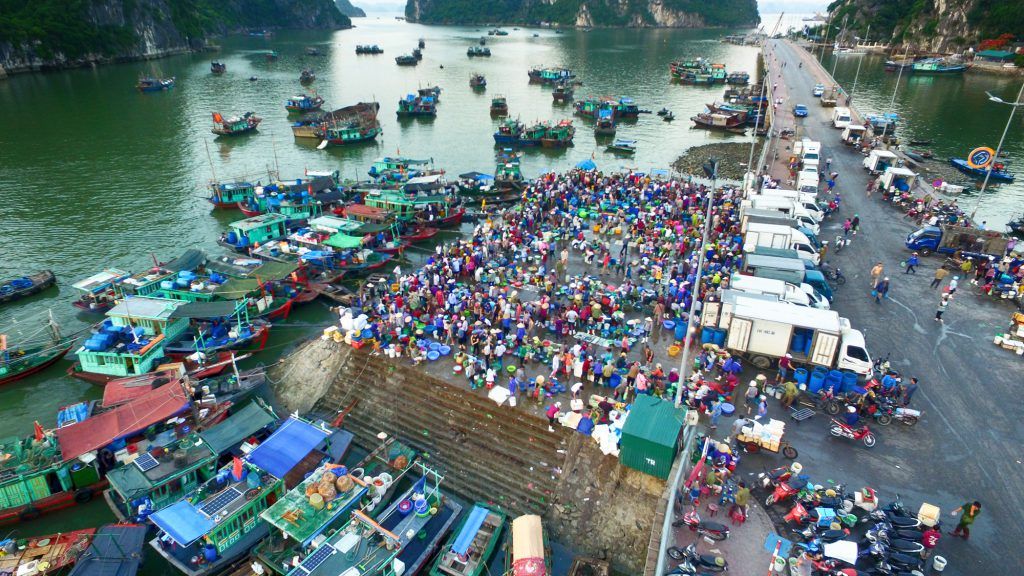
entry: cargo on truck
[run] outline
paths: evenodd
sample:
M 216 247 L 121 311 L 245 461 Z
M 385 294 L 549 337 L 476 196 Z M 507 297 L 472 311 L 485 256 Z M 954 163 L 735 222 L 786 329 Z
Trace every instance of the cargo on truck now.
M 861 125 L 853 124 L 848 124 L 843 130 L 841 137 L 841 139 L 844 143 L 852 145 L 859 145 L 866 132 L 866 127 Z
M 833 111 L 831 119 L 833 127 L 841 129 L 850 125 L 852 118 L 850 109 L 846 107 L 836 107 Z
M 905 244 L 908 249 L 916 251 L 923 256 L 933 252 L 937 252 L 945 254 L 954 254 L 960 251 L 964 256 L 979 257 L 986 257 L 991 256 L 1000 258 L 1004 255 L 1009 244 L 1009 237 L 996 231 L 950 225 L 926 226 L 915 231 L 908 235 Z
M 881 190 L 888 190 L 890 186 L 902 192 L 912 190 L 917 179 L 918 175 L 908 168 L 890 166 L 885 169 L 883 174 L 878 180 L 877 188 Z
M 726 311 L 721 302 L 705 302 L 701 322 L 702 326 L 726 330 L 725 348 L 732 353 L 747 359 L 756 367 L 763 370 L 771 367 L 781 357 L 790 354 L 795 362 L 840 370 L 849 370 L 865 378 L 871 378 L 872 365 L 862 333 L 851 328 L 849 321 L 830 310 L 821 310 L 778 302 L 739 298 Z

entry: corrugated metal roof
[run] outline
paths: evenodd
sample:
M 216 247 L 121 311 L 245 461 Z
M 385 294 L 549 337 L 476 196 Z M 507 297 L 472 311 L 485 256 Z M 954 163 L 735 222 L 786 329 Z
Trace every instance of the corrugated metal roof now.
M 275 415 L 257 402 L 251 402 L 216 426 L 201 433 L 200 436 L 209 447 L 217 454 L 221 454 L 239 444 L 247 437 L 270 425 L 277 419 Z
M 663 446 L 674 447 L 684 420 L 686 409 L 676 408 L 671 402 L 651 396 L 642 395 L 637 397 L 630 409 L 628 417 L 622 431 L 623 437 L 630 436 L 642 439 Z

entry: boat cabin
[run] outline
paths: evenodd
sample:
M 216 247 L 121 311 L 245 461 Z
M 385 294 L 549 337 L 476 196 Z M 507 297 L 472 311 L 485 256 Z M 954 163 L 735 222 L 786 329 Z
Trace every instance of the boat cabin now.
M 214 182 L 210 183 L 211 195 L 208 200 L 217 208 L 234 208 L 239 202 L 243 202 L 253 197 L 255 190 L 255 185 L 249 182 L 243 181 L 236 181 L 232 182 L 218 183 Z
M 81 309 L 94 312 L 103 312 L 113 306 L 117 296 L 116 284 L 130 277 L 131 273 L 123 270 L 110 268 L 74 283 L 73 287 L 83 293 L 73 305 Z
M 229 225 L 230 230 L 225 237 L 225 242 L 237 248 L 244 248 L 287 237 L 287 230 L 286 223 L 289 217 L 280 213 L 266 213 L 234 222 Z
M 175 317 L 173 312 L 185 302 L 149 297 L 134 297 L 123 300 L 106 313 L 107 319 L 100 324 L 98 329 L 76 352 L 83 371 L 118 377 L 144 374 L 153 370 L 158 362 L 164 355 L 164 347 L 168 341 L 173 341 L 187 330 L 189 325 L 188 319 Z

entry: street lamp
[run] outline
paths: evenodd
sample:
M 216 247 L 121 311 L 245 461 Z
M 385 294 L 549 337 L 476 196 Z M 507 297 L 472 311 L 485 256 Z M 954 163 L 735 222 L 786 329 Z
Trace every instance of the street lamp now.
M 1022 96 L 1024 96 L 1024 83 L 1022 86 L 1014 102 L 1007 102 L 1000 98 L 986 91 L 989 100 L 996 103 L 1003 104 L 1011 106 L 1011 111 L 993 157 L 987 165 L 985 178 L 982 184 L 977 201 L 971 215 L 972 221 L 974 218 L 990 178 L 993 166 L 996 162 L 999 156 L 1006 136 L 1009 130 L 1016 110 L 1019 106 L 1024 105 L 1021 101 Z

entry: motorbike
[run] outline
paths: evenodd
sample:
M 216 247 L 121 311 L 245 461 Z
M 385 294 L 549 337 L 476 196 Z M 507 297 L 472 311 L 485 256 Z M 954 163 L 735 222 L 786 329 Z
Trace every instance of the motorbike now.
M 910 540 L 894 539 L 890 541 L 879 539 L 874 542 L 859 554 L 863 556 L 870 555 L 882 559 L 888 558 L 892 553 L 896 553 L 908 555 L 920 555 L 925 548 L 921 542 L 915 542 Z
M 830 508 L 826 506 L 812 507 L 809 509 L 800 502 L 796 502 L 784 518 L 786 522 L 794 522 L 799 525 L 810 524 L 818 524 L 820 519 L 818 511 L 819 508 Z M 842 525 L 853 526 L 857 524 L 857 517 L 851 514 L 846 513 L 839 509 L 831 508 L 835 513 L 834 520 L 839 521 Z
M 806 542 L 816 540 L 822 544 L 833 543 L 845 539 L 849 534 L 849 529 L 842 529 L 836 530 L 825 527 L 820 527 L 814 524 L 810 524 L 800 529 L 791 529 L 792 533 L 796 535 Z
M 898 493 L 893 501 L 883 508 L 877 509 L 871 512 L 866 519 L 884 523 L 893 528 L 902 529 L 919 529 L 924 525 L 921 521 L 905 507 Z
M 792 477 L 785 481 L 778 484 L 773 492 L 766 497 L 765 506 L 771 506 L 774 504 L 783 502 L 794 496 L 807 487 L 808 479 L 802 476 Z
M 920 418 L 921 412 L 913 409 L 897 406 L 891 401 L 884 401 L 879 403 L 879 409 L 875 415 L 875 419 L 880 425 L 887 426 L 894 420 L 908 426 L 913 426 L 917 424 Z
M 778 467 L 772 470 L 763 472 L 758 475 L 758 481 L 765 490 L 774 490 L 774 487 L 780 483 L 786 481 L 794 474 L 799 474 L 803 467 L 799 463 L 795 462 L 789 466 Z
M 711 521 L 702 520 L 696 508 L 682 515 L 682 516 L 671 524 L 674 527 L 687 526 L 691 531 L 695 532 L 700 536 L 705 536 L 716 541 L 721 541 L 727 539 L 730 534 L 729 528 L 723 524 Z
M 895 528 L 886 521 L 880 521 L 866 531 L 862 543 L 869 544 L 879 539 L 893 538 L 903 540 L 907 540 L 915 542 L 920 542 L 923 537 L 923 532 L 912 528 L 902 529 Z
M 917 571 L 921 571 L 923 562 L 920 556 L 913 556 L 896 552 L 890 552 L 886 558 L 879 560 L 875 567 L 875 571 L 880 574 L 898 576 L 906 572 Z
M 876 442 L 876 438 L 870 431 L 867 425 L 863 424 L 856 428 L 852 427 L 834 417 L 831 421 L 829 429 L 830 434 L 836 437 L 842 437 L 858 441 L 862 441 L 866 447 L 871 448 L 875 446 Z
M 833 281 L 838 285 L 842 285 L 846 283 L 846 278 L 842 273 L 840 267 L 833 268 L 822 262 L 821 269 L 827 279 Z
M 674 560 L 681 560 L 684 562 L 675 570 L 679 570 L 683 566 L 687 566 L 692 572 L 675 572 L 681 574 L 696 573 L 697 569 L 705 570 L 711 572 L 724 572 L 728 570 L 728 563 L 724 557 L 707 554 L 699 554 L 696 549 L 696 545 L 692 543 L 684 548 L 676 547 L 670 547 L 667 551 L 668 555 Z

